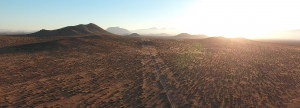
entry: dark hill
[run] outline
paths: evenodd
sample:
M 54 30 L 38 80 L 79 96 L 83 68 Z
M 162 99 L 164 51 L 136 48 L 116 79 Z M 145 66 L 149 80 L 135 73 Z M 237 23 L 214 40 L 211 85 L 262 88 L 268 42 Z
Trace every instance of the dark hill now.
M 97 35 L 115 35 L 106 31 L 100 27 L 92 23 L 89 24 L 85 25 L 82 24 L 74 26 L 70 26 L 54 30 L 47 30 L 43 29 L 37 32 L 30 34 L 27 35 L 31 36 L 66 36 L 83 35 L 91 35 L 89 34 Z

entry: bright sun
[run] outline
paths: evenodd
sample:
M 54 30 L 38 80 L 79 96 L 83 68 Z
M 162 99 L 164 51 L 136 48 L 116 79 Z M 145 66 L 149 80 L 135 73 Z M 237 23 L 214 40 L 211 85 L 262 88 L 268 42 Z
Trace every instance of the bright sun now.
M 299 28 L 300 24 L 298 20 L 300 17 L 299 15 L 295 15 L 300 8 L 300 2 L 296 0 L 291 0 L 288 2 L 284 1 L 258 0 L 242 0 L 244 1 L 236 0 L 225 0 L 227 1 L 219 0 L 206 0 L 193 4 L 185 15 L 183 15 L 176 20 L 182 29 L 190 33 L 197 34 L 205 34 L 213 36 L 223 36 L 232 38 L 235 37 L 256 38 L 260 38 L 262 36 L 275 31 Z

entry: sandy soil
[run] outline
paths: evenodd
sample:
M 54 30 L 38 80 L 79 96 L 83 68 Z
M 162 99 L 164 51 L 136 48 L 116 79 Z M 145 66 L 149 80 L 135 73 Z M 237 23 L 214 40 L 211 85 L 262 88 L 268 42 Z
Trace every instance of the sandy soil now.
M 137 37 L 99 36 L 73 37 L 40 38 L 26 37 L 14 37 L 0 36 L 0 107 L 111 107 L 118 107 L 122 108 L 133 107 L 208 107 L 218 107 L 222 108 L 241 107 L 295 107 L 299 106 L 300 101 L 300 47 L 275 44 L 240 39 L 210 38 L 198 40 L 170 39 L 148 39 Z
M 299 106 L 300 88 L 300 52 L 300 47 L 294 46 L 279 45 L 275 44 L 259 42 L 242 39 L 210 38 L 200 40 L 152 40 L 162 59 L 174 75 L 167 77 L 166 81 L 169 81 L 170 88 L 174 90 L 173 94 L 176 104 L 180 107 L 242 107 L 294 107 Z

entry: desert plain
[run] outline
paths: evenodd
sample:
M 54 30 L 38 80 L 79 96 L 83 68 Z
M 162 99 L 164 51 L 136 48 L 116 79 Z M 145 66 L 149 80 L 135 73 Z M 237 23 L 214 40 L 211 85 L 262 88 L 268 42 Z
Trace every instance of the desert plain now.
M 142 107 L 152 108 L 161 107 L 166 107 L 187 108 L 191 107 L 208 108 L 245 108 L 249 107 L 256 108 L 296 108 L 300 106 L 300 47 L 296 45 L 290 45 L 275 43 L 263 42 L 239 38 L 210 37 L 202 39 L 151 38 L 149 37 L 130 37 L 104 34 L 106 35 L 90 34 L 92 35 L 64 36 L 51 36 L 47 37 L 32 36 L 0 36 L 0 107 L 64 107 L 62 108 L 71 107 L 77 108 L 86 107 L 117 108 Z

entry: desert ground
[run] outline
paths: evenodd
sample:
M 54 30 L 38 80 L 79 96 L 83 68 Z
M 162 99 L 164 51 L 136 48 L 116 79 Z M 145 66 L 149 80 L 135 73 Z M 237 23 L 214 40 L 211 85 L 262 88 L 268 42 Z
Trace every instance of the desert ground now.
M 300 106 L 300 47 L 296 46 L 254 41 L 241 38 L 235 38 L 211 37 L 203 39 L 172 39 L 99 35 L 89 35 L 91 36 L 63 37 L 33 37 L 11 36 L 0 36 L 0 107 L 61 107 L 65 108 L 70 107 L 90 107 L 113 108 L 148 107 L 152 108 L 157 107 L 166 107 L 187 108 L 191 107 L 208 108 L 245 108 L 249 107 L 258 108 L 296 108 Z

